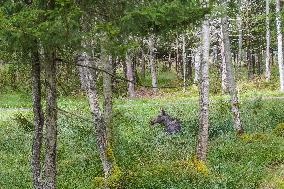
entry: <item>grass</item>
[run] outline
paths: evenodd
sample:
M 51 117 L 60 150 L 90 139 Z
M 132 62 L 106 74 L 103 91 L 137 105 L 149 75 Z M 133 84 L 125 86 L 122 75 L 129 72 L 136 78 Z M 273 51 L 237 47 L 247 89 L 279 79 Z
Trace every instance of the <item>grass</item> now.
M 0 108 L 18 108 L 27 107 L 31 107 L 31 95 L 21 93 L 17 92 L 10 92 L 12 93 L 8 93 L 0 94 Z
M 238 86 L 240 99 L 241 117 L 246 134 L 241 137 L 236 136 L 233 130 L 230 111 L 229 96 L 220 96 L 220 87 L 213 84 L 221 82 L 211 77 L 210 103 L 210 119 L 208 159 L 205 165 L 195 160 L 195 149 L 198 125 L 198 89 L 195 85 L 188 87 L 186 93 L 181 92 L 182 88 L 174 89 L 162 89 L 158 97 L 129 99 L 120 97 L 115 98 L 113 107 L 114 113 L 113 126 L 114 142 L 113 150 L 121 173 L 120 182 L 115 184 L 121 188 L 172 188 L 176 189 L 193 188 L 211 189 L 216 188 L 244 189 L 261 188 L 284 188 L 283 180 L 284 146 L 283 130 L 284 116 L 283 112 L 284 106 L 284 94 L 277 91 L 277 83 L 276 78 L 272 78 L 273 82 L 267 83 L 262 79 L 256 79 L 250 82 L 240 82 Z M 89 112 L 88 102 L 85 97 L 78 95 L 66 97 L 60 96 L 58 100 L 58 107 L 73 113 L 73 114 L 66 114 L 59 111 L 58 128 L 58 147 L 57 152 L 58 188 L 75 188 L 84 189 L 97 188 L 98 177 L 102 176 L 102 170 L 96 148 L 96 144 L 92 124 L 73 115 L 77 114 L 91 120 Z M 32 188 L 30 169 L 30 156 L 32 140 L 32 133 L 29 129 L 27 121 L 32 122 L 32 110 L 17 110 L 17 108 L 31 108 L 31 95 L 9 91 L 0 95 L 0 189 Z M 182 132 L 175 135 L 166 135 L 160 125 L 152 127 L 148 124 L 151 118 L 158 114 L 161 107 L 173 116 L 179 118 L 182 123 Z M 159 73 L 159 86 L 177 85 L 178 78 L 170 72 Z M 150 86 L 149 72 L 144 83 Z
M 180 97 L 172 97 L 166 96 L 162 98 L 146 99 L 117 99 L 114 104 L 114 150 L 118 164 L 122 172 L 120 184 L 120 188 L 260 188 L 265 185 L 283 187 L 281 167 L 284 162 L 284 138 L 274 134 L 273 129 L 280 123 L 284 122 L 284 100 L 278 99 L 264 99 L 258 98 L 254 100 L 244 98 L 241 104 L 242 118 L 247 134 L 240 138 L 235 136 L 232 127 L 229 105 L 225 100 L 216 98 L 210 109 L 210 142 L 207 165 L 205 167 L 195 162 L 194 158 L 197 128 L 197 102 L 195 97 L 186 96 Z M 93 133 L 92 124 L 70 115 L 60 114 L 58 122 L 59 128 L 57 161 L 58 165 L 58 188 L 96 188 L 96 177 L 103 176 L 96 148 L 95 138 Z M 20 113 L 32 122 L 32 111 L 7 110 L 0 112 L 0 174 L 0 183 L 1 189 L 20 188 L 31 188 L 30 170 L 29 163 L 32 137 L 32 133 L 27 130 L 14 118 Z M 149 120 L 158 113 L 160 107 L 164 107 L 169 113 L 182 121 L 182 132 L 176 135 L 166 135 L 160 126 L 149 127 Z M 87 101 L 82 97 L 71 97 L 59 99 L 59 107 L 90 118 L 88 111 Z

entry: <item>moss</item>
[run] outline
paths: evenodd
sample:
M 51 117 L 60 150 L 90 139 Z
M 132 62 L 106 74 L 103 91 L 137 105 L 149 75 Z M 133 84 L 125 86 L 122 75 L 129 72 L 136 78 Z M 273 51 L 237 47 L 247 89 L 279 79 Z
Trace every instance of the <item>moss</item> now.
M 107 147 L 105 153 L 106 153 L 107 159 L 111 161 L 112 162 L 116 161 L 115 160 L 113 151 L 111 146 L 108 142 Z
M 118 167 L 120 166 L 114 165 L 110 174 L 107 179 L 107 185 L 111 188 L 118 188 L 119 184 L 120 186 L 120 181 L 122 177 L 122 172 L 120 168 Z
M 282 123 L 278 124 L 273 130 L 273 133 L 278 136 L 283 137 L 284 137 L 284 123 Z
M 209 170 L 205 162 L 201 160 L 199 160 L 195 157 L 191 160 L 192 162 L 194 167 L 197 171 L 197 172 L 201 173 L 206 176 L 210 175 L 209 174 Z
M 103 177 L 95 177 L 94 182 L 95 187 L 93 188 L 102 188 L 104 186 L 105 182 L 105 178 Z
M 193 169 L 197 171 L 197 173 L 200 173 L 206 176 L 210 175 L 209 174 L 209 171 L 204 161 L 199 160 L 195 157 L 191 158 L 193 159 L 188 160 L 176 161 L 177 162 L 173 163 L 173 167 L 177 168 L 178 169 L 184 168 L 189 169 L 187 168 Z
M 104 188 L 104 186 L 108 186 L 110 188 L 116 188 L 120 185 L 120 181 L 122 176 L 122 172 L 119 167 L 116 163 L 112 147 L 110 142 L 108 142 L 105 151 L 106 156 L 109 162 L 110 161 L 113 165 L 111 171 L 107 177 L 108 178 L 100 177 L 95 177 L 95 179 L 94 183 L 96 188 Z
M 105 188 L 105 186 L 108 186 L 110 188 L 118 188 L 120 185 L 120 181 L 122 177 L 122 172 L 119 167 L 120 166 L 114 165 L 112 169 L 107 178 L 101 177 L 95 177 L 94 182 L 95 188 Z
M 239 137 L 245 142 L 246 142 L 250 143 L 260 141 L 265 140 L 267 139 L 267 135 L 263 133 L 254 133 L 248 134 L 250 133 L 247 133 L 243 134 Z

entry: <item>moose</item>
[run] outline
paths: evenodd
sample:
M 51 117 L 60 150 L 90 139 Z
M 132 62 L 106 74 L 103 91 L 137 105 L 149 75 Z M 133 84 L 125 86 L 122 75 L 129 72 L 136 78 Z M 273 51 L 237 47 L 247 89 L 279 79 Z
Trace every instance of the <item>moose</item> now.
M 179 120 L 171 117 L 171 116 L 166 113 L 164 109 L 162 109 L 161 108 L 160 113 L 157 117 L 153 118 L 150 122 L 151 125 L 158 124 L 156 123 L 163 124 L 164 126 L 164 131 L 169 134 L 173 134 L 181 130 L 181 125 Z

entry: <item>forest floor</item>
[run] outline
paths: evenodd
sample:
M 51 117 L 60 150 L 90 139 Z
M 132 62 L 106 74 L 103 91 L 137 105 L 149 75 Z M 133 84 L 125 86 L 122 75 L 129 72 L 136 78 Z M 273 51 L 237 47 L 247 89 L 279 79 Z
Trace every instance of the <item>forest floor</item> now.
M 121 188 L 232 188 L 252 188 L 273 189 L 284 188 L 284 126 L 280 126 L 284 121 L 284 95 L 275 91 L 265 91 L 257 90 L 240 94 L 240 102 L 242 121 L 247 133 L 240 137 L 235 135 L 232 127 L 228 97 L 215 95 L 210 98 L 212 103 L 210 107 L 210 141 L 207 165 L 198 165 L 194 159 L 194 152 L 196 140 L 198 107 L 198 97 L 196 93 L 185 93 L 177 92 L 169 95 L 165 94 L 152 98 L 143 97 L 134 99 L 120 98 L 114 101 L 114 151 L 120 170 L 120 181 L 116 184 Z M 58 188 L 92 188 L 96 186 L 96 178 L 102 174 L 92 129 L 91 119 L 88 109 L 87 100 L 81 96 L 73 96 L 71 97 L 61 97 L 58 101 L 59 113 L 58 165 Z M 16 93 L 0 94 L 0 146 L 0 189 L 21 188 L 31 188 L 30 171 L 29 163 L 32 135 L 31 129 L 32 118 L 31 99 L 29 95 Z M 160 126 L 150 127 L 149 120 L 158 113 L 161 107 L 182 121 L 182 132 L 176 135 L 166 135 Z

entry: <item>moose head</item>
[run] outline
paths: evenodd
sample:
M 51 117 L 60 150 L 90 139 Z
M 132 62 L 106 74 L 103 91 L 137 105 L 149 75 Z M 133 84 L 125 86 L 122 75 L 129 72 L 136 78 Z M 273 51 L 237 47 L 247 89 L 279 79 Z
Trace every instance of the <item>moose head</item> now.
M 157 116 L 150 121 L 150 124 L 153 125 L 159 123 L 163 123 L 163 122 L 167 117 L 167 115 L 164 109 L 161 109 L 159 114 L 157 115 L 159 116 Z

